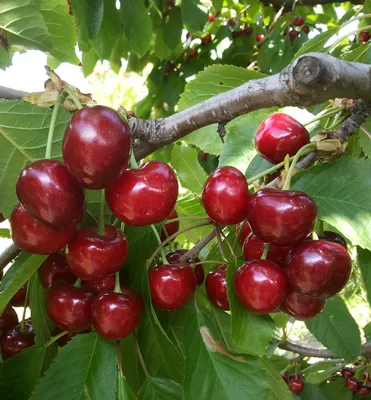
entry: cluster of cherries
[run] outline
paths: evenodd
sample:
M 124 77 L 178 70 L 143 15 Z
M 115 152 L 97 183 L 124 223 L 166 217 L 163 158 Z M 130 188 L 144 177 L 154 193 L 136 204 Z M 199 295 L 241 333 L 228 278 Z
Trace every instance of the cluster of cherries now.
M 348 390 L 352 392 L 356 392 L 358 396 L 363 397 L 369 396 L 371 393 L 371 376 L 368 371 L 368 370 L 363 373 L 362 380 L 360 380 L 355 377 L 355 373 L 354 369 L 350 368 L 344 368 L 341 370 L 341 374 L 345 381 L 345 385 Z
M 302 374 L 296 374 L 298 373 L 292 374 L 287 373 L 289 372 L 285 372 L 282 377 L 292 392 L 296 393 L 300 393 L 304 388 L 304 379 Z
M 300 16 L 297 16 L 293 21 L 292 25 L 293 25 L 291 30 L 288 33 L 291 42 L 292 42 L 298 37 L 300 32 L 301 31 L 307 35 L 308 35 L 310 30 L 308 26 L 303 26 L 304 22 L 305 22 L 304 17 Z M 297 28 L 299 28 L 302 27 L 301 30 L 299 31 Z

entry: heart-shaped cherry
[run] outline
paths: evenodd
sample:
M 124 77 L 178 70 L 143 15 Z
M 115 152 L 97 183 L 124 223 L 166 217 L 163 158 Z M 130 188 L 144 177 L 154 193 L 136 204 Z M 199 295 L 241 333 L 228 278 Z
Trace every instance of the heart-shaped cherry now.
M 291 156 L 295 155 L 300 148 L 309 143 L 310 137 L 308 132 L 305 127 L 289 115 L 282 113 L 276 113 L 266 118 L 259 126 L 255 138 L 255 146 L 258 153 L 263 157 L 272 163 L 275 164 L 282 162 L 287 154 Z
M 163 241 L 167 239 L 170 236 L 178 232 L 179 228 L 179 221 L 175 221 L 170 223 L 165 224 L 161 232 L 161 240 Z M 178 215 L 175 209 L 173 209 L 166 219 L 169 220 L 173 219 L 178 218 Z
M 77 278 L 72 272 L 68 266 L 66 258 L 64 254 L 60 253 L 54 253 L 49 256 L 46 259 L 41 265 L 38 270 L 38 274 L 41 285 L 46 289 L 56 280 L 61 280 L 65 281 L 69 283 L 74 283 Z
M 237 224 L 236 227 L 236 236 L 239 234 L 238 240 L 241 246 L 242 247 L 245 240 L 252 232 L 251 228 L 248 222 L 246 222 L 242 228 L 242 231 L 241 228 L 242 223 Z M 241 229 L 241 233 L 240 231 Z
M 305 320 L 311 319 L 318 315 L 323 309 L 325 305 L 325 299 L 315 299 L 306 297 L 293 291 L 289 291 L 281 304 L 280 309 L 285 313 L 290 316 L 295 318 L 295 319 L 304 321 Z
M 64 347 L 72 338 L 78 334 L 83 334 L 90 333 L 91 331 L 91 329 L 89 328 L 79 333 L 73 332 L 69 332 L 62 336 L 57 340 L 57 342 L 60 347 Z M 53 333 L 53 336 L 55 336 L 59 334 L 64 331 L 56 327 Z
M 348 252 L 344 247 L 336 243 L 320 240 L 309 240 L 300 244 L 291 251 L 287 259 L 286 268 L 289 283 L 293 290 L 304 295 L 309 297 L 326 299 L 333 296 L 342 290 L 350 277 L 352 262 Z
M 105 188 L 115 182 L 121 172 L 128 167 L 129 155 L 131 147 L 131 133 L 127 122 L 113 109 L 103 106 L 95 106 L 93 107 L 86 107 L 76 112 L 72 118 L 66 130 L 63 141 L 62 150 L 64 161 L 71 174 L 75 177 L 82 186 L 91 189 L 100 189 Z
M 264 260 L 254 260 L 247 262 L 237 269 L 234 279 L 234 287 L 236 295 L 243 307 L 252 312 L 262 314 L 270 313 L 276 311 L 286 296 L 287 290 L 287 280 L 283 270 L 276 264 L 270 261 Z
M 295 378 L 295 375 L 293 378 L 289 379 L 288 385 L 291 391 L 295 393 L 300 393 L 304 388 L 304 383 L 302 379 L 302 378 L 299 377 Z
M 209 272 L 206 278 L 205 283 L 206 292 L 208 297 L 213 305 L 219 308 L 226 310 L 230 310 L 230 304 L 228 298 L 227 292 L 226 269 L 227 268 L 225 264 L 223 264 L 215 267 Z
M 360 388 L 360 383 L 356 378 L 352 377 L 351 377 L 347 379 L 345 384 L 346 388 L 350 391 L 355 392 Z
M 12 239 L 16 246 L 22 251 L 34 254 L 41 254 L 45 255 L 57 252 L 65 247 L 75 233 L 75 227 L 71 227 L 62 229 L 57 229 L 46 225 L 40 222 L 25 211 L 21 204 L 17 205 L 12 214 L 10 219 Z
M 1 352 L 4 360 L 9 358 L 15 355 L 20 352 L 26 348 L 31 347 L 34 343 L 34 331 L 30 320 L 25 320 L 24 326 L 24 330 L 21 329 L 21 325 L 19 324 L 14 327 L 6 332 L 3 336 L 1 343 Z
M 83 281 L 83 285 L 88 287 L 92 289 L 93 291 L 97 293 L 101 293 L 107 291 L 111 291 L 114 289 L 115 285 L 115 275 L 111 275 L 109 276 L 108 276 L 92 280 Z
M 99 235 L 95 226 L 85 228 L 78 230 L 69 243 L 66 250 L 67 261 L 71 270 L 75 275 L 84 280 L 91 280 L 114 274 L 120 270 L 127 257 L 128 251 L 128 245 L 127 240 L 123 232 L 113 226 L 105 225 L 105 235 Z
M 324 235 L 319 237 L 319 239 L 321 239 L 332 242 L 337 243 L 341 245 L 347 249 L 347 245 L 346 241 L 343 236 L 335 232 L 329 231 L 324 231 L 323 234 Z
M 126 170 L 115 183 L 106 190 L 106 199 L 109 206 L 114 215 L 120 220 L 129 225 L 136 226 L 142 226 L 154 224 L 161 222 L 166 219 L 174 207 L 178 196 L 178 185 L 177 178 L 174 171 L 171 167 L 164 163 L 156 161 L 151 161 L 143 164 L 137 169 Z
M 191 266 L 186 264 L 184 265 L 163 265 L 155 267 L 149 271 L 149 280 L 152 302 L 156 307 L 165 311 L 173 311 L 182 308 L 190 299 L 196 288 L 196 284 L 195 275 Z
M 7 305 L 2 313 L 0 317 L 0 340 L 7 331 L 14 327 L 18 324 L 18 318 L 17 314 L 13 308 L 9 305 Z
M 142 302 L 138 293 L 128 288 L 123 288 L 121 293 L 106 292 L 97 295 L 93 301 L 92 308 L 92 323 L 97 333 L 101 336 L 109 340 L 120 340 L 132 333 L 139 323 L 142 312 Z
M 185 249 L 179 249 L 173 252 L 169 252 L 166 256 L 166 258 L 169 264 L 178 264 L 181 257 L 189 251 Z M 197 285 L 201 285 L 203 283 L 204 279 L 204 272 L 203 268 L 201 264 L 199 264 L 195 266 L 194 271 L 196 277 L 196 281 Z M 189 259 L 182 263 L 184 264 L 199 263 L 200 259 L 196 256 L 193 260 Z
M 51 319 L 60 329 L 69 331 L 70 332 L 80 332 L 88 329 L 91 323 L 91 307 L 94 293 L 90 288 L 84 287 L 79 288 L 62 281 L 56 281 L 47 289 L 46 296 L 46 307 L 48 314 Z
M 250 198 L 250 194 L 245 176 L 237 168 L 229 167 L 221 167 L 215 170 L 207 179 L 204 186 L 202 196 L 202 201 L 205 208 L 206 212 L 211 219 L 222 224 L 236 224 L 242 222 L 246 217 L 246 212 Z
M 247 209 L 247 217 L 253 232 L 265 242 L 285 246 L 291 246 L 305 239 L 313 230 L 317 215 L 317 207 L 313 199 L 308 195 L 300 191 L 284 190 L 279 190 L 267 188 L 263 188 L 252 195 L 251 200 Z
M 43 159 L 35 162 L 24 168 L 17 181 L 16 190 L 19 201 L 28 213 L 43 223 L 58 228 L 74 227 L 82 220 L 84 213 L 84 193 L 82 189 L 70 174 L 65 165 L 56 160 Z

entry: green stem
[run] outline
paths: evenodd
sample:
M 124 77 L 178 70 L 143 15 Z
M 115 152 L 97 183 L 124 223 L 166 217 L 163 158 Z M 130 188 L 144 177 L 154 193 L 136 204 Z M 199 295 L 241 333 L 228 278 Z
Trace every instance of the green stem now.
M 342 36 L 333 43 L 329 48 L 327 52 L 329 53 L 340 43 L 344 40 L 348 38 L 350 35 L 360 33 L 358 32 L 365 31 L 371 29 L 371 25 L 367 25 L 356 29 L 356 30 L 350 32 Z
M 237 243 L 239 240 L 242 232 L 246 224 L 247 223 L 248 223 L 247 219 L 246 219 L 241 223 L 236 235 L 233 245 L 233 250 L 235 250 L 237 245 Z
M 266 243 L 265 246 L 264 250 L 261 257 L 262 260 L 266 260 L 268 252 L 270 247 L 270 243 Z
M 56 335 L 49 339 L 50 340 L 46 342 L 45 346 L 48 347 L 58 340 L 59 339 L 69 333 L 67 332 L 69 331 L 64 331 Z
M 221 230 L 220 232 L 223 237 L 223 238 L 227 244 L 227 245 L 230 250 L 231 254 L 234 259 L 238 258 L 237 257 L 232 246 L 229 241 L 226 234 Z
M 115 218 L 112 224 L 113 226 L 117 226 L 120 222 L 121 221 L 117 218 Z
M 314 240 L 319 240 L 319 236 L 318 236 L 317 232 L 313 231 L 312 234 L 313 241 Z
M 136 334 L 134 334 L 134 340 L 137 353 L 139 360 L 141 364 L 143 370 L 147 378 L 148 377 L 150 376 L 147 368 L 142 355 L 138 342 Z
M 221 230 L 220 226 L 217 223 L 216 228 L 216 237 L 217 241 L 221 256 L 222 256 L 223 260 L 225 260 L 226 263 L 227 261 L 225 250 L 222 241 L 220 232 Z
M 226 261 L 216 260 L 203 260 L 205 261 L 201 261 L 194 263 L 192 263 L 192 265 L 196 265 L 209 264 L 224 264 L 225 262 Z
M 319 236 L 323 236 L 324 234 L 324 225 L 322 220 L 318 220 L 317 225 L 317 231 Z
M 164 224 L 168 224 L 173 222 L 187 220 L 197 220 L 195 221 L 209 220 L 209 217 L 191 216 L 185 216 L 183 217 L 179 217 L 170 219 L 163 222 Z
M 333 130 L 339 126 L 343 121 L 349 117 L 349 115 L 348 114 L 342 115 L 343 114 L 338 114 L 335 118 L 332 124 L 327 128 L 325 129 L 329 130 Z
M 168 222 L 164 221 L 164 223 L 163 223 L 161 231 L 165 236 L 167 239 L 169 236 L 168 232 L 165 228 L 165 224 Z M 172 242 L 168 242 L 170 243 L 168 244 L 171 252 L 175 251 L 174 250 L 174 247 Z
M 119 270 L 117 273 L 116 271 L 115 278 L 115 282 L 114 293 L 122 293 L 120 282 L 120 275 Z
M 68 95 L 73 101 L 77 109 L 79 110 L 83 108 L 80 101 L 76 95 L 71 88 L 66 88 L 62 91 L 65 91 Z
M 153 225 L 151 225 L 151 227 L 159 245 L 160 246 L 161 246 L 162 242 L 159 233 L 157 231 L 156 227 Z M 160 254 L 162 259 L 162 261 L 164 265 L 168 264 L 168 262 L 166 258 L 165 252 L 163 247 L 160 247 Z
M 121 231 L 124 232 L 125 230 L 125 225 L 126 227 L 125 223 L 121 222 Z
M 79 277 L 75 282 L 73 286 L 79 288 L 81 287 L 81 280 Z
M 98 224 L 98 231 L 97 231 L 99 235 L 104 236 L 105 234 L 105 224 L 104 220 L 105 216 L 105 189 L 102 189 L 101 192 L 100 206 L 100 210 Z
M 130 161 L 130 165 L 132 169 L 137 169 L 139 166 L 135 158 L 134 152 L 132 150 L 131 152 Z
M 336 107 L 336 108 L 328 110 L 324 110 L 318 114 L 311 120 L 303 124 L 305 126 L 307 126 L 324 118 L 326 118 L 335 114 L 339 113 L 339 112 L 344 110 L 344 107 Z
M 26 294 L 24 303 L 24 307 L 22 315 L 22 320 L 20 326 L 20 331 L 23 332 L 25 331 L 25 319 L 26 311 L 29 301 L 30 284 L 30 280 L 28 280 L 26 288 Z

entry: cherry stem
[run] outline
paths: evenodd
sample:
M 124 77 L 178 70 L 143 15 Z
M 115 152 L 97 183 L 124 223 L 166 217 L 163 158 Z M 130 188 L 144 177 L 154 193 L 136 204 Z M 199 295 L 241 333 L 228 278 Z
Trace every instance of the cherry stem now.
M 235 259 L 237 258 L 233 248 L 230 243 L 225 233 L 221 230 L 220 232 L 228 246 L 233 257 Z
M 218 223 L 216 226 L 216 236 L 219 249 L 222 257 L 225 262 L 227 262 L 227 260 L 225 250 L 222 242 L 221 235 L 221 229 Z
M 130 165 L 132 169 L 136 169 L 140 167 L 139 166 L 137 162 L 133 151 L 131 151 L 130 161 Z
M 156 238 L 159 245 L 161 246 L 162 242 L 159 234 L 157 231 L 156 227 L 153 225 L 151 225 L 152 230 Z M 168 262 L 166 258 L 165 252 L 163 247 L 160 247 L 159 249 L 163 264 L 165 265 L 169 263 Z
M 46 342 L 45 346 L 48 347 L 58 340 L 59 339 L 69 333 L 67 332 L 69 331 L 64 331 L 52 337 Z
M 166 222 L 165 220 L 162 226 L 162 232 L 165 236 L 167 239 L 169 236 L 169 235 L 167 231 L 164 226 L 166 223 Z M 171 252 L 175 251 L 174 250 L 174 247 L 172 242 L 169 242 L 169 247 Z
M 81 287 L 81 284 L 82 282 L 80 278 L 78 278 L 75 282 L 73 286 L 79 288 Z
M 165 219 L 164 224 L 168 224 L 173 222 L 185 220 L 197 220 L 195 221 L 209 220 L 209 217 L 190 216 L 183 216 L 185 217 L 181 217 L 173 218 L 169 220 L 166 220 Z
M 124 232 L 125 230 L 125 225 L 126 227 L 125 223 L 122 222 L 121 225 L 121 231 Z
M 137 337 L 134 333 L 134 340 L 137 353 L 139 360 L 141 364 L 143 370 L 147 378 L 148 377 L 150 376 L 147 368 L 142 355 L 138 342 Z
M 342 111 L 346 108 L 343 106 L 339 107 L 338 107 L 328 110 L 326 109 L 319 113 L 312 119 L 304 123 L 303 126 L 307 126 L 322 119 L 329 117 L 340 112 L 341 111 Z
M 270 244 L 271 243 L 266 243 L 265 246 L 264 250 L 261 257 L 262 260 L 266 260 L 268 252 L 269 252 Z
M 120 271 L 116 272 L 115 277 L 115 282 L 114 293 L 122 293 L 121 287 L 120 284 L 120 274 L 119 272 Z
M 28 280 L 26 288 L 26 294 L 24 303 L 24 307 L 22 315 L 22 320 L 20 326 L 20 332 L 24 332 L 26 331 L 25 326 L 25 318 L 27 306 L 29 301 L 30 285 L 30 280 Z
M 192 259 L 196 257 L 200 252 L 209 242 L 215 238 L 216 234 L 216 229 L 214 228 L 211 232 L 197 242 L 195 246 L 181 257 L 181 258 L 178 260 L 182 262 L 187 260 L 191 258 Z
M 324 224 L 322 220 L 318 220 L 317 225 L 317 231 L 319 236 L 323 236 L 324 234 Z

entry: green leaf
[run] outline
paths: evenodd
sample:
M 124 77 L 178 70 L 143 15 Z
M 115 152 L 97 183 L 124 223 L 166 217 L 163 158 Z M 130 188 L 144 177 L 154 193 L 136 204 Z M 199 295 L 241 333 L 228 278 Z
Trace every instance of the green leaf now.
M 5 228 L 0 228 L 0 238 L 9 238 L 11 237 L 10 232 L 10 230 Z
M 100 212 L 101 190 L 86 190 L 85 194 L 86 198 L 86 209 L 88 213 L 92 216 L 98 224 Z M 108 205 L 105 201 L 104 208 L 104 217 L 105 223 L 110 224 L 112 220 L 112 213 L 108 206 Z
M 316 400 L 326 400 L 326 398 L 322 393 L 318 387 L 318 386 L 305 382 L 304 389 L 300 394 L 300 399 L 305 400 L 311 400 L 315 399 Z
M 333 382 L 327 383 L 320 385 L 320 388 L 325 397 L 326 400 L 351 400 L 353 397 L 353 393 L 346 388 L 345 385 L 345 380 L 343 379 L 338 379 Z
M 357 258 L 358 264 L 360 268 L 363 282 L 366 289 L 368 302 L 371 306 L 371 253 L 369 250 L 360 248 L 361 247 L 357 247 Z
M 223 4 L 223 0 L 212 0 L 213 5 L 215 9 L 218 13 L 219 10 L 220 12 Z
M 116 400 L 116 390 L 117 368 L 118 363 L 117 350 L 114 342 L 110 342 L 98 336 L 95 332 L 88 334 L 76 335 L 63 349 L 56 358 L 54 362 L 46 372 L 45 376 L 38 383 L 31 399 L 32 400 L 52 400 L 56 399 L 61 400 L 85 400 L 84 387 L 86 384 L 86 389 L 89 396 L 90 400 Z
M 183 399 L 181 386 L 175 382 L 167 379 L 152 377 L 148 377 L 145 382 L 143 386 L 140 390 L 138 394 L 138 400 L 181 400 Z
M 259 155 L 255 155 L 254 157 L 249 164 L 248 167 L 245 172 L 245 175 L 247 179 L 251 178 L 254 176 L 259 174 L 272 167 L 274 165 L 269 162 Z
M 120 372 L 117 381 L 117 400 L 136 400 L 137 398 L 129 386 L 125 378 Z
M 181 9 L 183 21 L 188 30 L 193 33 L 204 30 L 203 28 L 207 21 L 207 15 L 200 7 L 200 0 L 182 0 Z
M 318 207 L 318 217 L 331 225 L 344 234 L 354 245 L 358 245 L 364 248 L 371 249 L 371 232 L 369 227 L 371 226 L 371 192 L 369 189 L 371 185 L 371 177 L 368 172 L 371 167 L 371 160 L 352 158 L 343 156 L 338 161 L 315 166 L 297 174 L 294 178 L 291 188 L 297 190 L 301 190 L 309 194 L 315 201 Z
M 339 29 L 340 28 L 333 28 L 320 34 L 309 40 L 305 43 L 295 55 L 293 59 L 294 60 L 307 53 L 314 52 L 327 52 L 329 48 L 324 49 L 324 45 L 326 44 L 328 40 L 338 33 Z
M 93 39 L 99 31 L 102 23 L 103 18 L 104 4 L 104 0 L 71 0 L 71 6 L 74 12 L 77 21 L 78 33 L 79 44 L 84 46 L 80 49 L 84 51 L 89 49 L 84 47 L 89 46 L 88 44 L 89 40 Z
M 85 52 L 82 53 L 82 60 L 84 76 L 86 77 L 90 75 L 93 71 L 96 64 L 99 58 L 96 52 L 92 47 L 89 51 Z
M 313 372 L 306 374 L 306 376 L 305 381 L 314 385 L 318 385 L 327 380 L 335 373 L 339 370 L 339 366 L 337 365 L 328 366 L 325 370 Z
M 366 55 L 371 47 L 371 45 L 369 44 L 360 44 L 360 45 L 351 51 L 347 53 L 342 57 L 345 61 L 356 62 L 364 63 L 365 61 Z
M 170 50 L 174 50 L 180 42 L 181 38 L 182 28 L 182 18 L 181 13 L 179 7 L 173 7 L 169 14 L 168 21 L 165 25 L 164 29 L 163 34 L 164 41 Z
M 312 320 L 306 322 L 306 325 L 309 330 L 324 346 L 337 355 L 346 359 L 353 359 L 361 354 L 361 340 L 359 327 L 353 318 L 344 302 L 338 295 L 327 300 L 323 312 Z
M 4 69 L 10 65 L 12 61 L 11 58 L 11 56 L 8 51 L 6 51 L 1 45 L 0 48 L 0 68 L 3 69 Z
M 371 137 L 366 133 L 360 129 L 359 130 L 359 138 L 361 147 L 366 157 L 370 159 L 371 157 Z M 367 132 L 371 133 L 371 118 L 368 118 L 364 124 L 362 126 Z

